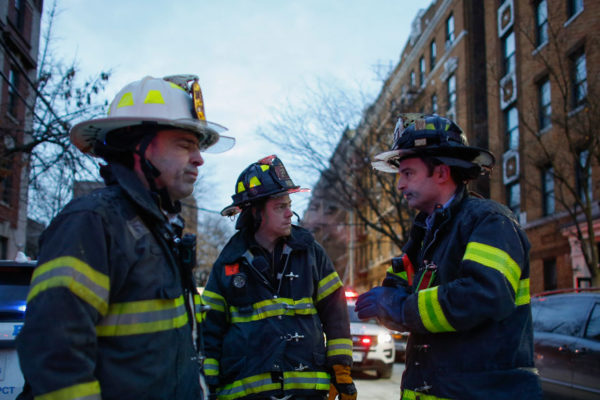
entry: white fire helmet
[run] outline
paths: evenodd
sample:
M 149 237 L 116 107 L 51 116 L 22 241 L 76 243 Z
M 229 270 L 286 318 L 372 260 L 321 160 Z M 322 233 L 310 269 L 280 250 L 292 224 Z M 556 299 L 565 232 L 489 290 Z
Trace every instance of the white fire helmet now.
M 212 153 L 219 153 L 230 149 L 236 143 L 234 138 L 220 135 L 226 128 L 218 124 L 206 121 L 202 96 L 197 75 L 176 75 L 162 78 L 155 78 L 148 76 L 127 85 L 117 94 L 111 104 L 106 118 L 93 119 L 81 122 L 72 127 L 70 134 L 70 138 L 73 144 L 84 153 L 94 154 L 94 146 L 97 141 L 104 141 L 107 133 L 114 130 L 130 126 L 149 124 L 171 127 L 192 132 L 198 137 L 201 151 Z

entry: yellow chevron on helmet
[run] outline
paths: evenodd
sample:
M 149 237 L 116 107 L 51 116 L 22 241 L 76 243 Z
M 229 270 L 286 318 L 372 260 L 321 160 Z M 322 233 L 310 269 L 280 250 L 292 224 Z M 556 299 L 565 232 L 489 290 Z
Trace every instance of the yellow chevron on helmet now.
M 201 150 L 216 153 L 228 150 L 235 144 L 235 138 L 220 135 L 228 129 L 218 124 L 206 121 L 202 97 L 197 75 L 175 75 L 162 78 L 145 77 L 141 80 L 130 83 L 120 90 L 110 104 L 107 117 L 88 120 L 77 124 L 71 129 L 70 138 L 73 144 L 85 153 L 94 154 L 94 146 L 97 141 L 104 141 L 108 132 L 130 126 L 149 124 L 164 126 L 190 131 L 198 137 Z

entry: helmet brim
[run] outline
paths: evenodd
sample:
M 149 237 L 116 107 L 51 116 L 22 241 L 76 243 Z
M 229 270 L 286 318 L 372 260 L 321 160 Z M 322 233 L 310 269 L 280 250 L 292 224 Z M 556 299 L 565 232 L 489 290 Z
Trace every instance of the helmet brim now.
M 380 171 L 390 173 L 397 173 L 399 163 L 402 159 L 412 155 L 418 155 L 431 156 L 436 158 L 445 164 L 462 168 L 471 168 L 478 165 L 483 171 L 488 172 L 492 169 L 495 163 L 495 159 L 491 152 L 480 148 L 468 146 L 438 146 L 420 149 L 404 149 L 387 151 L 376 155 L 371 163 L 373 168 Z
M 246 207 L 258 200 L 266 198 L 278 197 L 283 195 L 301 192 L 309 192 L 311 189 L 307 188 L 296 187 L 278 192 L 265 194 L 264 196 L 257 197 L 253 199 L 252 198 L 252 202 L 247 202 L 243 204 L 237 203 L 233 203 L 222 210 L 221 213 L 222 216 L 234 216 L 242 211 Z
M 227 131 L 227 128 L 215 123 L 193 119 L 180 119 L 174 120 L 157 118 L 151 119 L 143 119 L 132 117 L 122 117 L 120 118 L 102 118 L 85 121 L 73 126 L 70 133 L 71 142 L 82 152 L 94 155 L 94 146 L 97 141 L 104 141 L 107 133 L 114 130 L 131 126 L 136 126 L 149 124 L 153 124 L 163 126 L 167 126 L 188 131 L 195 134 L 199 138 L 201 151 L 209 153 L 220 153 L 231 149 L 235 143 L 235 138 L 220 135 L 221 132 Z

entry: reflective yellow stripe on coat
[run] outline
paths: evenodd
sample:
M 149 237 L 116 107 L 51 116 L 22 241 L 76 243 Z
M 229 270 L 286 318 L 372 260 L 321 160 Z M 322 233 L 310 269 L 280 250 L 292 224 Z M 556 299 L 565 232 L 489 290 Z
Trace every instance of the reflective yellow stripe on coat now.
M 101 400 L 99 381 L 93 381 L 91 382 L 81 383 L 41 395 L 33 397 L 36 400 Z
M 101 315 L 105 315 L 108 309 L 108 303 L 110 287 L 110 281 L 108 276 L 96 270 L 81 260 L 70 256 L 66 256 L 56 258 L 37 267 L 34 272 L 31 283 L 31 288 L 27 300 L 29 302 L 42 292 L 52 288 L 63 287 L 69 290 L 96 309 Z
M 338 338 L 336 339 L 327 340 L 327 357 L 330 357 L 340 355 L 344 355 L 352 357 L 352 340 L 348 338 Z
M 285 315 L 309 315 L 316 314 L 317 310 L 314 306 L 311 298 L 304 298 L 297 300 L 286 298 L 279 298 L 275 299 L 269 299 L 258 302 L 252 305 L 252 310 L 250 313 L 246 312 L 240 312 L 239 308 L 232 306 L 230 308 L 231 323 L 240 323 L 256 321 L 276 316 Z
M 451 400 L 451 399 L 439 397 L 433 395 L 425 394 L 420 392 L 416 392 L 411 390 L 406 390 L 406 389 L 402 391 L 401 400 Z
M 335 271 L 319 281 L 318 285 L 317 294 L 317 302 L 321 301 L 324 298 L 328 296 L 343 285 L 337 273 Z
M 328 391 L 330 383 L 330 376 L 328 373 L 319 371 L 287 371 L 283 373 L 283 389 L 280 382 L 273 381 L 272 373 L 265 373 L 241 379 L 219 388 L 217 392 L 219 400 L 231 400 L 251 395 L 279 389 L 287 390 L 298 389 Z
M 173 299 L 160 299 L 136 301 L 123 303 L 115 303 L 110 305 L 108 313 L 100 322 L 96 327 L 98 336 L 120 336 L 150 333 L 174 329 L 184 326 L 188 322 L 188 318 L 185 307 L 183 296 Z

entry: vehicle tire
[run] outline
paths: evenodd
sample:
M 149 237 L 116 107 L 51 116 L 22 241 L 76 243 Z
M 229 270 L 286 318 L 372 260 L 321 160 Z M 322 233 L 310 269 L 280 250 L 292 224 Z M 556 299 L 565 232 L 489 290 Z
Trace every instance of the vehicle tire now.
M 377 377 L 377 378 L 382 379 L 390 379 L 392 375 L 393 369 L 393 362 L 392 364 L 388 364 L 383 366 L 376 371 Z

